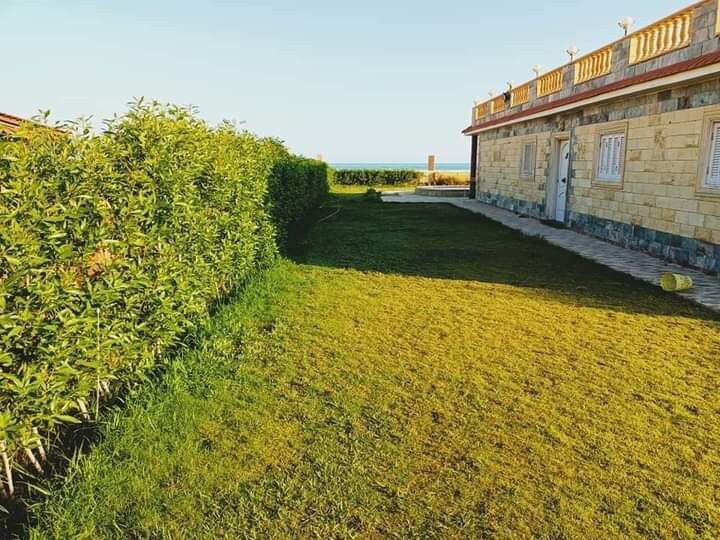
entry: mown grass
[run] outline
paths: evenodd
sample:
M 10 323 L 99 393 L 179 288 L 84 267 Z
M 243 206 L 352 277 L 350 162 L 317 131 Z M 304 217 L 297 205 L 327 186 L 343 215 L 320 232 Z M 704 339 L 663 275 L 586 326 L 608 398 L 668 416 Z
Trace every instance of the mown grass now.
M 104 439 L 90 454 L 71 466 L 68 480 L 50 486 L 52 494 L 34 509 L 33 538 L 162 538 L 413 537 L 502 538 L 717 537 L 720 533 L 720 322 L 715 315 L 644 284 L 452 207 L 376 204 L 347 195 L 336 201 L 342 211 L 315 227 L 292 259 L 281 261 L 218 313 L 197 347 L 174 364 L 161 383 L 133 398 L 102 427 Z
M 349 195 L 361 193 L 365 193 L 369 189 L 373 189 L 377 191 L 391 191 L 395 192 L 400 191 L 405 191 L 410 192 L 414 191 L 418 184 L 381 185 L 376 186 L 354 185 L 341 185 L 337 184 L 332 187 L 334 193 L 337 195 Z

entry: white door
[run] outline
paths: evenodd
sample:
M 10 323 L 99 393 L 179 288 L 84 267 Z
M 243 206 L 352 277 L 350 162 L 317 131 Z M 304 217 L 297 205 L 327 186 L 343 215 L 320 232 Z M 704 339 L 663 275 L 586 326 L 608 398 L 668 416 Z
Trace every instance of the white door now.
M 569 141 L 561 141 L 559 150 L 558 171 L 556 193 L 555 216 L 556 221 L 561 222 L 565 222 L 565 216 L 567 200 L 568 179 L 569 173 L 570 145 Z

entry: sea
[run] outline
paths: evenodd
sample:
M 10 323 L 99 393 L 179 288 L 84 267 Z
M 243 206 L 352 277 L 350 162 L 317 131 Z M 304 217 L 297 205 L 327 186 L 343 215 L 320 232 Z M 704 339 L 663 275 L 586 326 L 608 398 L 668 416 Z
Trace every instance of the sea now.
M 427 171 L 427 163 L 331 163 L 332 167 L 336 169 L 372 169 L 393 170 L 408 169 L 422 171 Z M 445 171 L 462 172 L 469 171 L 470 167 L 469 163 L 436 163 L 435 168 L 436 171 Z

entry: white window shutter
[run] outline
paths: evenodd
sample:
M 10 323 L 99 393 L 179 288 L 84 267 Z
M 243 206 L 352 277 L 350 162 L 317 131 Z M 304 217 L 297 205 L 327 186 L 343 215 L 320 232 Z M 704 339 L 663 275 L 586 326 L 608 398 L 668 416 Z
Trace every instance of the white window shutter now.
M 531 160 L 532 148 L 530 144 L 526 144 L 525 147 L 524 166 L 524 170 L 526 175 L 530 174 L 531 166 Z
M 612 174 L 613 178 L 620 179 L 622 176 L 622 172 L 624 149 L 624 135 L 615 135 L 614 138 L 614 144 L 613 161 Z
M 712 140 L 710 146 L 710 152 L 705 180 L 705 187 L 720 188 L 720 122 L 713 124 Z
M 599 161 L 600 166 L 599 170 L 599 174 L 600 178 L 606 178 L 609 173 L 609 141 L 607 137 L 603 137 L 601 140 L 600 156 Z
M 600 141 L 597 176 L 601 180 L 609 180 L 618 181 L 622 179 L 624 165 L 625 143 L 625 134 L 611 134 L 601 136 Z
M 524 145 L 523 149 L 522 168 L 522 172 L 523 176 L 531 176 L 534 174 L 535 166 L 535 148 L 533 143 L 529 143 Z

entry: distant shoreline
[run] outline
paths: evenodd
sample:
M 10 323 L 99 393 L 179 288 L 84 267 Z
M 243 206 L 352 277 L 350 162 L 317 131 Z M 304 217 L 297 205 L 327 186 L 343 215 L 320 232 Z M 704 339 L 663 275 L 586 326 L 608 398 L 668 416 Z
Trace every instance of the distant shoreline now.
M 428 172 L 427 163 L 330 163 L 331 166 L 336 169 L 345 169 L 349 170 L 368 169 L 395 170 L 406 169 L 415 170 L 421 172 Z M 463 163 L 437 163 L 435 170 L 445 172 L 469 172 L 470 168 L 469 164 Z

